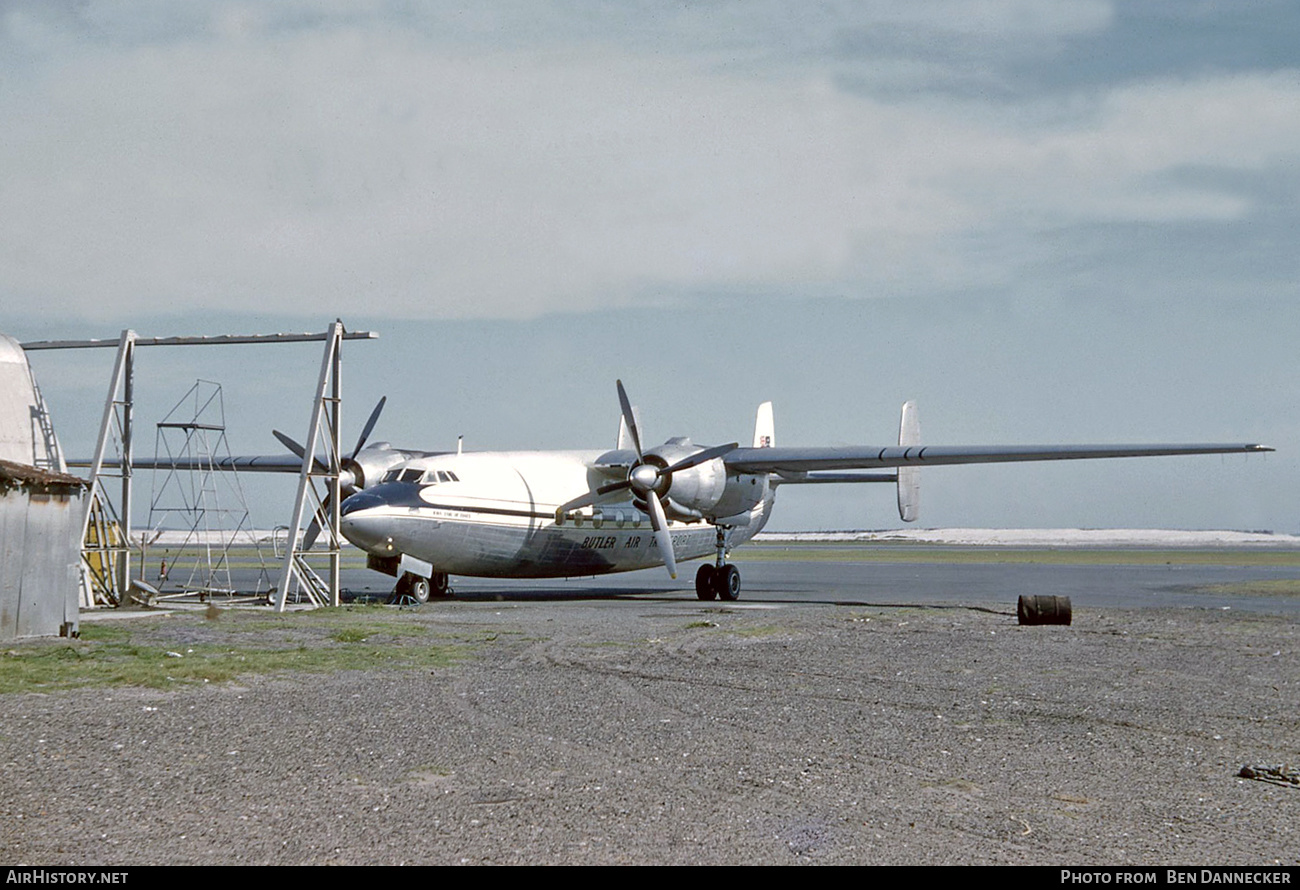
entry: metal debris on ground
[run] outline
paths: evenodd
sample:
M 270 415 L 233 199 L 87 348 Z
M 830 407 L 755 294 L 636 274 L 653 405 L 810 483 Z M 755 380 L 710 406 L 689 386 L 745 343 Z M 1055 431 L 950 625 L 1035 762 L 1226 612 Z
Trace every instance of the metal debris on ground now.
M 1300 769 L 1290 767 L 1286 765 L 1266 766 L 1254 766 L 1244 765 L 1238 773 L 1239 777 L 1258 780 L 1287 786 L 1300 788 Z

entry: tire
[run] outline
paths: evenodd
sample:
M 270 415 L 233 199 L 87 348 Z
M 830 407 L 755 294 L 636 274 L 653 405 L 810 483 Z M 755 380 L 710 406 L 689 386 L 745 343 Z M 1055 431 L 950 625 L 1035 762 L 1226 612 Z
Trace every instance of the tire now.
M 431 594 L 436 597 L 443 598 L 450 595 L 450 586 L 448 574 L 444 572 L 435 572 L 430 579 L 431 585 Z
M 423 605 L 429 601 L 430 597 L 430 583 L 429 579 L 416 576 L 412 576 L 409 583 L 408 592 L 409 596 L 419 604 Z
M 725 601 L 736 601 L 739 597 L 741 586 L 740 574 L 735 565 L 726 565 L 716 576 L 716 584 L 718 597 Z
M 716 581 L 718 572 L 713 564 L 706 564 L 700 566 L 696 575 L 695 583 L 697 598 L 702 601 L 710 601 L 715 599 L 718 593 Z

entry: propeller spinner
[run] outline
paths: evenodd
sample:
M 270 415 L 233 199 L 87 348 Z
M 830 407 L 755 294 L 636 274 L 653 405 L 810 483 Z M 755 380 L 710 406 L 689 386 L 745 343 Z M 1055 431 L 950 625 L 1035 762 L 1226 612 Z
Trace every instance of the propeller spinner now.
M 344 498 L 356 493 L 365 483 L 364 471 L 355 459 L 369 438 L 386 403 L 386 395 L 379 400 L 368 419 L 353 450 L 340 461 L 339 483 Z M 318 537 L 331 503 L 332 492 L 326 498 L 308 526 L 303 539 L 303 550 L 309 550 Z M 276 429 L 272 434 L 287 448 L 301 459 L 306 459 L 306 450 L 296 441 Z M 315 470 L 323 473 L 328 472 L 328 466 L 313 454 L 312 459 Z
M 630 469 L 625 480 L 598 487 L 560 506 L 556 511 L 557 523 L 569 511 L 591 504 L 604 495 L 620 490 L 630 488 L 636 496 L 645 502 L 655 536 L 669 574 L 674 580 L 677 576 L 676 562 L 666 516 L 661 499 L 671 487 L 672 474 L 718 458 L 738 447 L 738 442 L 715 446 L 695 453 L 671 465 L 662 466 L 645 456 L 633 411 L 622 382 L 616 381 L 622 416 L 638 459 Z

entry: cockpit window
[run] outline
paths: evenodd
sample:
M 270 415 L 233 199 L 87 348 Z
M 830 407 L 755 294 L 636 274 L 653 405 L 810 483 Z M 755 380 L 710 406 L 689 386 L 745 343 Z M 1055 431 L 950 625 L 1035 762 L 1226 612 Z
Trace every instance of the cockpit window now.
M 413 468 L 403 469 L 399 468 L 388 471 L 382 478 L 381 482 L 391 482 L 396 481 L 426 485 L 435 485 L 441 483 L 460 481 L 456 474 L 450 471 L 430 469 L 426 470 Z

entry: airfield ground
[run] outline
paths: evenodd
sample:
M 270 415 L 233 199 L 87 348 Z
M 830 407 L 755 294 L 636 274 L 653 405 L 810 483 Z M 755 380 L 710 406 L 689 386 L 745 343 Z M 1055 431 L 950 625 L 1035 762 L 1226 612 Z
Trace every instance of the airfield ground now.
M 285 615 L 229 610 L 83 623 L 83 641 L 12 645 L 0 661 L 0 861 L 43 864 L 259 863 L 779 863 L 1300 864 L 1300 787 L 1241 778 L 1242 766 L 1300 767 L 1300 630 L 1292 613 L 1191 607 L 1076 607 L 1073 627 L 1018 627 L 1013 602 L 891 606 L 782 601 L 704 604 L 680 589 L 633 596 L 599 594 L 535 600 L 478 596 L 411 609 L 371 606 Z M 1294 581 L 1278 580 L 1268 590 L 1279 602 L 1297 597 Z M 921 561 L 911 583 L 926 584 Z

